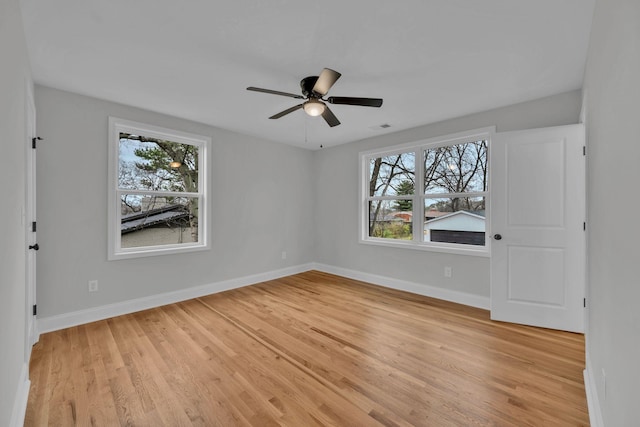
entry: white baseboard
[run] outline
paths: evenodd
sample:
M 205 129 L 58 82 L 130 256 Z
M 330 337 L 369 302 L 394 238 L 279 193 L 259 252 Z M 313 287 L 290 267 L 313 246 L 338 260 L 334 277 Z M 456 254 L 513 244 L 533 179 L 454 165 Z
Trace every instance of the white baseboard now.
M 161 294 L 116 303 L 38 319 L 37 323 L 38 333 L 41 334 L 70 327 L 157 307 L 224 291 L 242 287 L 307 271 L 313 268 L 313 263 L 301 265 L 263 273 L 238 278 Z
M 591 427 L 604 427 L 603 417 L 602 416 L 601 407 L 597 391 L 593 368 L 588 353 L 586 354 L 586 369 L 583 371 L 584 375 L 585 388 L 590 422 Z
M 38 326 L 37 317 L 34 316 L 32 321 L 29 326 L 27 333 L 27 339 L 29 344 L 28 348 L 28 352 L 26 360 L 30 360 L 32 348 L 39 340 L 39 333 Z
M 416 283 L 368 273 L 317 263 L 313 263 L 314 269 L 320 271 L 374 284 L 403 291 L 470 306 L 490 310 L 490 298 L 481 296 L 428 285 Z
M 28 366 L 25 362 L 22 367 L 20 378 L 13 407 L 11 418 L 9 426 L 12 427 L 22 427 L 24 423 L 30 386 L 30 382 L 28 378 Z
M 490 304 L 490 298 L 396 279 L 318 263 L 311 263 L 296 266 L 219 282 L 151 296 L 48 317 L 38 318 L 37 323 L 37 329 L 38 335 L 44 333 L 144 310 L 203 296 L 296 274 L 313 269 L 386 287 L 489 310 Z

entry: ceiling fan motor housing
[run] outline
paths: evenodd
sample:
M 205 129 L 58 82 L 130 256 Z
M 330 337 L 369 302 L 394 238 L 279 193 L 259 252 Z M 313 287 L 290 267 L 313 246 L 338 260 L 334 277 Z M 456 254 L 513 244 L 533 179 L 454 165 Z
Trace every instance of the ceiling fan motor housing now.
M 318 99 L 321 98 L 321 95 L 313 92 L 313 88 L 319 77 L 320 76 L 310 76 L 301 80 L 300 83 L 301 89 L 304 96 L 310 98 L 314 98 Z

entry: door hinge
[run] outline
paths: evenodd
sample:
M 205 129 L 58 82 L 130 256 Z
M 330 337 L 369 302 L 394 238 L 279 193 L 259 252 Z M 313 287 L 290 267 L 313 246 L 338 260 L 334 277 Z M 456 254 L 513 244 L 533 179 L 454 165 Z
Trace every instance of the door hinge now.
M 38 315 L 37 314 L 37 306 L 35 303 L 32 308 L 33 317 L 34 316 Z
M 583 298 L 583 307 L 586 308 L 586 298 Z
M 583 222 L 583 231 L 586 231 L 586 222 Z
M 37 142 L 38 140 L 42 140 L 42 138 L 40 137 L 33 137 L 32 140 L 32 149 L 36 149 Z
M 586 146 L 583 146 L 583 151 L 582 149 L 583 153 L 583 156 L 586 156 Z
M 32 232 L 36 232 L 37 227 L 36 222 L 37 221 L 33 221 L 32 224 Z

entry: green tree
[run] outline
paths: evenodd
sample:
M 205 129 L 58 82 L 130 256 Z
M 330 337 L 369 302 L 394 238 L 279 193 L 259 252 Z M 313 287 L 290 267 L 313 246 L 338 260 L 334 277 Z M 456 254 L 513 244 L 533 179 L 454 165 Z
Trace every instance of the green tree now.
M 397 186 L 396 191 L 397 195 L 414 195 L 414 185 L 412 181 L 408 180 L 404 180 Z M 396 210 L 403 211 L 412 211 L 412 200 L 397 200 L 394 206 Z

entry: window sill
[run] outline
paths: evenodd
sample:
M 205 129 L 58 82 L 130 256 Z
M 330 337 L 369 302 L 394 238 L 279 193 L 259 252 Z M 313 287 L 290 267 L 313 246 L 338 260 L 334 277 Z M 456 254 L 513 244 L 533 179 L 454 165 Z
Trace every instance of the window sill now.
M 388 247 L 423 251 L 445 253 L 458 255 L 482 257 L 488 258 L 491 256 L 489 247 L 487 246 L 478 249 L 468 248 L 455 247 L 445 244 L 438 245 L 436 244 L 425 244 L 415 243 L 412 241 L 404 241 L 385 239 L 367 238 L 369 239 L 360 239 L 359 243 L 368 245 Z
M 127 259 L 176 254 L 193 252 L 198 251 L 202 251 L 210 249 L 209 245 L 196 244 L 194 245 L 182 245 L 179 247 L 172 246 L 158 247 L 143 247 L 127 250 L 123 250 L 116 253 L 110 252 L 108 258 L 109 261 Z

